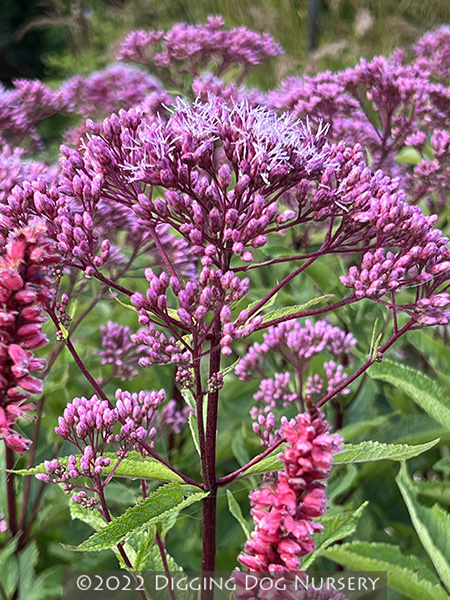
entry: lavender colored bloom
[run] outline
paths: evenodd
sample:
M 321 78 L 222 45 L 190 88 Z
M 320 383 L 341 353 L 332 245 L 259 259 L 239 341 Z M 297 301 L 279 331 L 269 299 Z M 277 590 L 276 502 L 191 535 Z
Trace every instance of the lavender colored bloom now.
M 0 513 L 0 533 L 3 533 L 7 531 L 8 527 L 3 513 Z
M 153 92 L 161 90 L 161 84 L 145 72 L 139 69 L 120 64 L 115 64 L 103 70 L 94 72 L 88 76 L 77 75 L 63 84 L 61 90 L 70 106 L 70 109 L 83 117 L 95 120 L 105 117 L 122 108 L 128 109 L 142 102 L 147 95 Z
M 162 407 L 158 415 L 157 426 L 158 432 L 162 432 L 167 435 L 174 434 L 180 434 L 189 417 L 192 412 L 191 407 L 185 407 L 180 410 L 177 408 L 177 404 L 175 400 L 171 400 Z
M 10 168 L 14 171 L 19 179 L 9 192 L 6 188 L 4 202 L 0 204 L 0 244 L 5 245 L 10 232 L 19 229 L 23 229 L 38 221 L 46 230 L 46 235 L 55 242 L 57 229 L 56 222 L 56 217 L 59 209 L 60 197 L 55 185 L 57 179 L 56 172 L 50 167 L 46 174 L 39 163 L 24 163 L 19 170 L 15 172 L 13 160 Z M 12 181 L 7 178 L 4 185 L 9 187 Z M 33 175 L 35 168 L 37 177 Z M 55 174 L 55 181 L 51 180 Z M 25 174 L 30 181 L 25 179 Z
M 54 182 L 57 177 L 57 167 L 40 162 L 28 159 L 23 148 L 11 148 L 5 144 L 1 149 L 0 160 L 0 212 L 2 211 L 2 207 L 7 204 L 8 199 L 14 187 L 25 181 L 31 182 L 41 178 L 48 183 Z
M 219 97 L 231 104 L 235 103 L 239 103 L 245 100 L 252 106 L 262 105 L 266 105 L 266 95 L 258 89 L 249 89 L 244 86 L 240 86 L 234 83 L 226 83 L 221 79 L 210 73 L 205 73 L 200 77 L 195 78 L 192 84 L 192 89 L 194 97 L 206 103 L 210 96 L 214 96 Z
M 416 64 L 421 68 L 429 72 L 438 82 L 448 83 L 450 75 L 450 26 L 441 26 L 435 30 L 427 33 L 417 41 L 413 48 L 416 58 Z
M 326 142 L 323 129 L 315 134 L 289 116 L 278 117 L 266 109 L 250 106 L 246 101 L 230 105 L 221 99 L 210 97 L 207 103 L 177 101 L 168 120 L 149 117 L 134 109 L 107 118 L 101 126 L 89 124 L 91 135 L 81 153 L 63 147 L 61 201 L 67 203 L 67 210 L 60 212 L 61 234 L 59 238 L 60 247 L 92 276 L 109 260 L 111 244 L 108 237 L 99 245 L 98 216 L 106 214 L 129 218 L 137 230 L 146 229 L 157 246 L 157 227 L 168 226 L 188 244 L 203 266 L 199 288 L 187 289 L 168 253 L 161 252 L 165 265 L 163 281 L 153 278 L 145 299 L 138 294 L 132 298 L 142 317 L 152 324 L 151 313 L 168 326 L 205 335 L 209 310 L 220 318 L 223 334 L 221 340 L 222 352 L 229 355 L 233 340 L 247 336 L 261 325 L 261 317 L 242 311 L 235 320 L 231 318 L 229 304 L 244 293 L 249 283 L 221 268 L 225 253 L 237 254 L 244 263 L 253 261 L 252 248 L 264 248 L 270 233 L 279 233 L 298 224 L 339 224 L 337 231 L 323 247 L 323 254 L 372 248 L 376 262 L 389 247 L 389 253 L 382 266 L 372 270 L 369 282 L 364 271 L 359 282 L 357 266 L 341 281 L 354 292 L 351 297 L 355 300 L 365 297 L 393 305 L 382 297 L 402 290 L 410 284 L 420 284 L 420 299 L 428 299 L 430 277 L 445 281 L 446 239 L 433 229 L 434 218 L 424 216 L 417 207 L 409 207 L 397 180 L 388 178 L 380 171 L 373 173 L 364 162 L 362 146 L 346 147 L 342 141 L 333 146 Z M 380 108 L 392 86 L 396 87 L 395 102 L 401 102 L 404 95 L 401 86 L 392 76 L 404 67 L 397 62 L 387 63 L 380 60 L 360 65 L 346 77 L 346 87 L 356 90 L 359 81 L 377 89 L 369 94 Z M 399 278 L 404 252 L 413 246 L 426 246 L 430 242 L 435 243 L 440 255 L 431 257 L 433 273 L 409 273 L 409 279 Z M 418 323 L 444 322 L 447 317 L 443 305 L 423 316 L 424 308 L 402 304 L 399 308 L 410 314 L 419 314 Z M 179 380 L 189 385 L 188 359 L 184 349 Z M 192 301 L 204 286 L 207 303 L 194 310 Z M 178 301 L 169 314 L 166 290 L 170 286 Z M 160 359 L 158 342 L 155 346 L 155 356 L 148 365 Z M 75 205 L 83 206 L 83 212 L 72 213 Z M 152 331 L 148 346 L 155 344 Z M 405 125 L 401 138 L 411 129 Z M 287 203 L 290 208 L 281 210 L 281 203 Z M 232 190 L 232 173 L 237 182 Z M 220 285 L 210 283 L 220 277 Z M 391 74 L 384 82 L 384 72 Z
M 68 110 L 86 118 L 97 121 L 122 108 L 128 109 L 141 103 L 150 95 L 162 93 L 161 85 L 157 80 L 142 70 L 121 64 L 114 64 L 104 70 L 95 72 L 87 76 L 78 75 L 67 81 L 61 86 L 60 90 L 68 105 Z M 80 140 L 86 132 L 86 126 L 82 125 L 65 133 L 66 140 L 74 145 L 78 145 Z
M 36 128 L 38 122 L 61 111 L 65 106 L 64 96 L 61 92 L 52 90 L 39 81 L 20 79 L 14 81 L 14 88 L 8 89 L 0 86 L 0 142 L 3 144 L 7 143 L 17 145 L 29 138 L 33 143 L 40 145 L 41 141 Z
M 209 17 L 206 24 L 189 25 L 184 23 L 179 23 L 166 32 L 160 31 L 135 31 L 130 33 L 122 45 L 118 59 L 132 61 L 147 66 L 164 80 L 168 79 L 181 87 L 183 75 L 197 76 L 212 65 L 216 64 L 216 73 L 220 78 L 231 68 L 240 67 L 241 73 L 238 79 L 242 80 L 250 70 L 272 57 L 283 53 L 282 49 L 267 33 L 259 34 L 242 27 L 226 30 L 222 17 Z
M 250 493 L 251 511 L 255 524 L 255 530 L 238 559 L 249 571 L 279 571 L 300 569 L 301 557 L 314 550 L 315 545 L 313 535 L 323 528 L 313 519 L 324 514 L 326 508 L 325 485 L 324 480 L 330 475 L 332 455 L 340 450 L 341 440 L 339 436 L 329 434 L 329 426 L 320 410 L 311 414 L 301 414 L 291 421 L 282 425 L 282 437 L 288 442 L 279 459 L 284 463 L 284 470 L 277 473 L 273 481 L 263 483 L 261 489 Z
M 313 323 L 307 319 L 303 326 L 297 321 L 292 321 L 270 328 L 263 335 L 263 342 L 253 344 L 237 365 L 235 371 L 241 380 L 261 379 L 260 386 L 254 397 L 256 403 L 249 412 L 254 421 L 253 430 L 261 439 L 263 445 L 271 444 L 279 438 L 280 417 L 275 417 L 273 412 L 285 414 L 290 408 L 298 403 L 302 406 L 305 398 L 320 399 L 323 392 L 328 392 L 340 385 L 347 376 L 342 365 L 332 360 L 323 362 L 324 377 L 317 374 L 307 376 L 309 366 L 312 358 L 318 354 L 327 353 L 337 360 L 347 363 L 351 358 L 356 341 L 353 335 L 331 325 L 325 319 Z M 288 370 L 269 377 L 272 370 L 271 364 L 274 358 L 281 358 L 285 365 L 293 371 L 294 378 Z M 270 418 L 271 425 L 269 431 L 265 420 Z M 350 390 L 344 389 L 341 393 L 346 394 Z
M 64 179 L 61 189 L 66 197 L 84 199 L 82 195 L 88 193 L 93 212 L 100 198 L 114 198 L 116 206 L 132 208 L 141 225 L 171 224 L 188 242 L 194 252 L 210 264 L 214 262 L 216 246 L 221 238 L 220 249 L 232 242 L 234 252 L 247 261 L 252 259 L 251 248 L 263 247 L 267 240 L 264 232 L 271 226 L 276 226 L 279 205 L 267 198 L 278 190 L 294 186 L 302 180 L 315 180 L 327 165 L 329 152 L 321 135 L 314 136 L 305 128 L 288 117 L 280 118 L 264 109 L 252 108 L 245 102 L 230 107 L 220 100 L 211 98 L 205 105 L 199 102 L 191 106 L 180 99 L 169 121 L 146 119 L 141 112 L 132 110 L 104 121 L 101 138 L 98 131 L 86 145 L 83 155 L 63 148 L 64 158 L 61 162 Z M 166 189 L 165 198 L 152 198 L 141 192 L 142 186 L 161 186 Z M 223 164 L 215 180 L 205 177 L 204 172 L 210 173 L 217 161 Z M 80 222 L 79 239 L 89 245 L 89 234 Z M 232 168 L 240 174 L 235 190 L 230 189 Z M 65 245 L 78 247 L 77 254 L 84 253 L 79 241 L 68 238 Z M 201 204 L 192 197 L 202 198 Z M 66 230 L 73 237 L 72 231 L 66 226 Z M 191 191 L 186 195 L 186 184 Z M 185 180 L 191 170 L 190 180 Z
M 321 353 L 325 350 L 335 357 L 348 358 L 357 342 L 351 333 L 347 333 L 338 327 L 333 326 L 323 319 L 313 323 L 306 319 L 304 326 L 298 321 L 287 322 L 271 328 L 263 335 L 263 344 L 255 343 L 240 361 L 236 368 L 236 373 L 241 380 L 247 380 L 265 374 L 266 360 L 270 352 L 277 352 L 295 369 L 304 371 L 312 357 L 317 354 Z
M 140 357 L 145 356 L 145 347 L 132 344 L 130 331 L 129 327 L 124 326 L 114 322 L 108 321 L 106 325 L 101 327 L 102 339 L 102 349 L 95 351 L 102 358 L 102 365 L 113 364 L 112 376 L 119 377 L 124 381 L 131 380 L 139 373 L 136 368 Z

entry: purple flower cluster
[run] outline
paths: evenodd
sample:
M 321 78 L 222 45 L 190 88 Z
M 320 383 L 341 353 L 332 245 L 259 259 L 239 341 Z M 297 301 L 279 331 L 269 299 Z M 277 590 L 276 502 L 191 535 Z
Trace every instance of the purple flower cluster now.
M 8 89 L 0 86 L 0 144 L 7 143 L 17 145 L 28 139 L 38 145 L 42 142 L 36 128 L 37 123 L 61 111 L 66 103 L 63 92 L 52 90 L 39 81 L 27 80 L 14 80 L 14 88 Z
M 139 69 L 120 64 L 115 64 L 103 70 L 95 72 L 87 76 L 77 75 L 63 84 L 60 90 L 66 100 L 68 112 L 73 112 L 85 118 L 89 118 L 97 121 L 121 109 L 127 109 L 142 103 L 148 96 L 162 91 L 160 83 L 147 73 Z M 84 124 L 65 133 L 66 140 L 74 145 L 78 145 L 80 140 L 86 132 Z
M 96 448 L 98 453 L 102 454 L 105 450 L 106 445 L 116 446 L 118 455 L 123 456 L 128 451 L 133 448 L 145 453 L 142 442 L 153 446 L 159 427 L 160 414 L 157 410 L 165 400 L 165 391 L 142 391 L 138 393 L 132 393 L 118 389 L 116 393 L 116 406 L 112 407 L 108 401 L 100 399 L 96 394 L 89 399 L 83 398 L 75 398 L 73 402 L 67 405 L 63 415 L 59 420 L 59 425 L 55 430 L 58 436 L 73 443 L 80 450 L 87 445 Z M 173 432 L 178 431 L 184 418 L 183 414 L 175 411 L 172 404 L 164 412 L 162 418 L 165 425 L 173 425 Z M 119 423 L 120 427 L 119 433 L 114 433 L 114 426 Z
M 0 434 L 6 445 L 20 454 L 28 450 L 29 442 L 14 431 L 14 426 L 18 420 L 34 407 L 26 402 L 31 395 L 42 393 L 43 381 L 30 374 L 34 371 L 41 371 L 45 369 L 45 359 L 35 358 L 32 351 L 45 345 L 48 341 L 41 325 L 47 320 L 44 311 L 52 296 L 51 268 L 59 262 L 54 245 L 46 235 L 46 230 L 42 223 L 36 220 L 26 227 L 10 233 L 0 258 Z
M 222 344 L 224 353 L 229 353 L 232 340 L 247 335 L 259 327 L 258 317 L 242 312 L 234 323 L 229 310 L 230 303 L 245 293 L 247 284 L 229 270 L 233 254 L 250 264 L 253 260 L 253 250 L 264 247 L 270 233 L 278 233 L 300 224 L 329 226 L 329 231 L 317 256 L 338 252 L 353 253 L 365 251 L 363 268 L 353 267 L 343 283 L 354 290 L 353 301 L 368 297 L 417 317 L 419 324 L 445 323 L 448 318 L 444 305 L 434 306 L 436 290 L 448 280 L 447 238 L 433 228 L 436 218 L 424 216 L 420 209 L 408 204 L 398 182 L 378 171 L 373 174 L 363 160 L 362 147 L 327 144 L 321 130 L 315 135 L 289 116 L 277 117 L 272 111 L 252 107 L 245 101 L 231 106 L 221 99 L 209 98 L 208 102 L 189 104 L 179 99 L 169 120 L 155 119 L 133 109 L 105 119 L 101 127 L 89 122 L 90 134 L 81 153 L 63 147 L 62 170 L 64 178 L 58 190 L 67 207 L 61 218 L 60 246 L 91 277 L 109 260 L 111 249 L 109 238 L 101 239 L 95 224 L 104 222 L 105 213 L 133 223 L 130 230 L 146 232 L 158 249 L 165 265 L 162 280 L 152 273 L 147 299 L 137 294 L 134 298 L 136 308 L 155 315 L 167 325 L 203 335 L 219 316 L 223 327 Z M 158 227 L 168 227 L 184 240 L 204 266 L 198 283 L 182 284 L 175 262 L 159 243 L 156 233 Z M 411 286 L 418 286 L 417 301 L 396 305 L 392 295 Z M 165 292 L 170 286 L 179 303 L 169 311 Z M 153 329 L 147 346 L 155 346 L 156 353 L 168 343 L 155 339 Z M 169 353 L 181 354 L 170 345 Z M 210 310 L 214 319 L 204 320 Z M 366 266 L 371 260 L 369 276 Z M 340 374 L 335 368 L 333 379 Z M 150 361 L 161 361 L 159 356 Z
M 225 29 L 222 17 L 209 17 L 205 24 L 190 25 L 183 23 L 177 24 L 168 31 L 135 31 L 130 33 L 122 45 L 118 59 L 130 61 L 145 65 L 162 78 L 174 82 L 181 87 L 183 77 L 187 74 L 195 77 L 212 65 L 216 64 L 216 73 L 220 77 L 233 67 L 241 67 L 240 81 L 252 69 L 271 58 L 282 53 L 282 49 L 268 33 L 259 34 L 244 27 Z
M 100 502 L 96 496 L 109 482 L 123 459 L 134 448 L 146 457 L 149 448 L 153 447 L 156 436 L 163 430 L 170 433 L 179 433 L 182 425 L 186 423 L 189 414 L 187 410 L 178 411 L 173 400 L 160 411 L 161 406 L 165 400 L 165 390 L 132 393 L 118 389 L 116 393 L 116 406 L 114 407 L 106 400 L 102 400 L 96 394 L 89 399 L 84 397 L 76 398 L 67 405 L 55 431 L 61 439 L 71 441 L 81 453 L 77 456 L 69 455 L 67 466 L 58 460 L 44 461 L 45 473 L 40 473 L 35 476 L 46 483 L 61 483 L 65 492 L 70 495 L 75 490 L 82 490 L 71 496 L 73 500 L 86 508 L 93 508 Z M 88 488 L 73 481 L 80 477 L 86 477 L 92 480 L 93 488 Z M 116 457 L 113 465 L 110 456 L 104 456 L 110 446 L 115 449 Z M 101 475 L 108 475 L 102 482 Z M 112 467 L 105 473 L 106 467 Z
M 448 83 L 450 75 L 450 26 L 442 26 L 433 31 L 429 32 L 419 39 L 413 48 L 417 65 L 421 68 L 428 72 L 439 82 Z
M 59 193 L 56 188 L 55 183 L 57 179 L 56 170 L 48 169 L 46 176 L 30 177 L 13 187 L 9 195 L 5 189 L 5 202 L 0 204 L 0 244 L 4 245 L 11 231 L 25 228 L 36 220 L 46 228 L 46 233 L 55 243 L 57 230 L 56 218 L 61 205 Z M 19 179 L 22 175 L 25 179 L 25 170 L 29 167 L 25 167 L 18 173 Z M 35 165 L 29 169 L 33 171 L 35 167 L 40 172 L 39 163 L 30 163 Z M 54 174 L 56 179 L 51 182 Z
M 95 120 L 101 119 L 122 108 L 128 109 L 142 102 L 148 94 L 161 90 L 161 84 L 154 78 L 145 72 L 139 69 L 120 64 L 114 64 L 106 69 L 95 72 L 86 77 L 78 75 L 64 83 L 61 89 L 71 110 L 83 117 Z
M 414 204 L 425 197 L 432 206 L 436 195 L 441 199 L 446 175 L 438 176 L 439 167 L 434 160 L 430 161 L 426 150 L 429 143 L 442 130 L 447 130 L 449 117 L 449 85 L 450 68 L 447 51 L 450 46 L 449 28 L 445 26 L 424 36 L 414 47 L 414 60 L 407 64 L 404 51 L 398 50 L 389 58 L 377 57 L 369 62 L 363 59 L 356 66 L 337 73 L 326 72 L 310 77 L 292 77 L 282 82 L 279 88 L 268 94 L 266 104 L 280 112 L 289 111 L 296 118 L 309 119 L 310 123 L 318 127 L 323 120 L 329 124 L 328 138 L 336 143 L 345 138 L 347 143 L 362 143 L 375 170 L 382 167 L 386 175 L 402 178 Z M 422 162 L 411 177 L 409 161 L 402 159 L 401 151 L 407 151 L 410 145 L 418 147 L 422 155 Z M 442 207 L 438 204 L 433 207 L 438 213 Z
M 129 327 L 108 321 L 106 325 L 101 326 L 102 340 L 102 347 L 95 352 L 102 358 L 102 365 L 113 365 L 111 377 L 119 377 L 124 381 L 131 380 L 138 374 L 137 367 L 139 359 L 146 354 L 144 346 L 137 346 L 131 340 L 131 335 Z
M 0 513 L 0 533 L 3 533 L 7 531 L 8 527 L 8 526 L 5 520 L 4 515 L 3 513 Z
M 332 462 L 332 455 L 340 450 L 341 440 L 339 436 L 329 434 L 329 426 L 320 410 L 312 414 L 305 413 L 282 425 L 282 437 L 288 442 L 279 459 L 284 463 L 284 469 L 277 473 L 273 481 L 263 483 L 260 490 L 250 493 L 251 511 L 256 527 L 251 539 L 246 542 L 244 551 L 238 557 L 239 562 L 250 571 L 279 571 L 300 569 L 301 557 L 313 551 L 315 546 L 312 536 L 323 528 L 314 520 L 325 513 L 326 508 L 325 485 L 324 480 L 329 476 Z
M 347 376 L 342 365 L 335 361 L 349 363 L 356 340 L 353 335 L 331 325 L 326 321 L 322 320 L 315 323 L 307 320 L 303 326 L 297 321 L 292 321 L 269 328 L 263 336 L 263 343 L 255 342 L 236 366 L 235 372 L 241 380 L 261 379 L 260 386 L 254 397 L 256 405 L 252 407 L 250 414 L 254 420 L 253 430 L 261 438 L 264 445 L 271 444 L 280 437 L 279 422 L 283 423 L 286 418 L 275 418 L 274 412 L 284 412 L 291 406 L 303 407 L 304 399 L 320 399 L 323 394 L 334 389 L 344 381 Z M 334 359 L 323 362 L 324 375 L 315 374 L 307 376 L 309 365 L 314 356 L 326 353 Z M 284 368 L 288 368 L 293 371 L 276 372 L 270 377 L 274 367 L 271 361 L 278 356 L 282 360 Z M 345 389 L 340 392 L 345 395 L 349 390 Z
M 450 190 L 450 136 L 447 130 L 436 128 L 427 143 L 427 136 L 422 132 L 418 132 L 410 136 L 407 140 L 408 145 L 416 150 L 420 156 L 420 160 L 415 166 L 412 173 L 407 173 L 404 178 L 404 185 L 409 194 L 409 200 L 411 204 L 415 204 L 423 198 L 427 198 L 427 204 L 433 212 L 439 213 L 446 203 Z
M 41 178 L 48 183 L 55 181 L 58 173 L 57 167 L 33 160 L 27 159 L 24 149 L 17 147 L 13 149 L 7 145 L 1 146 L 0 160 L 0 214 L 4 205 L 6 205 L 9 197 L 14 187 L 23 183 L 24 181 L 31 182 Z
M 127 245 L 135 258 L 143 255 L 152 257 L 152 264 L 156 266 L 164 266 L 167 259 L 183 276 L 192 277 L 195 272 L 192 253 L 186 241 L 173 235 L 168 224 L 156 225 L 150 232 L 147 224 L 137 221 L 129 202 L 121 202 L 121 197 L 111 190 L 105 190 L 105 177 L 100 170 L 84 167 L 82 154 L 62 145 L 62 157 L 60 162 L 63 180 L 59 188 L 61 207 L 56 221 L 59 229 L 58 241 L 61 252 L 66 255 L 66 260 L 86 271 L 86 275 L 91 276 L 99 269 L 105 265 L 110 268 L 127 262 L 119 247 L 121 233 L 125 232 Z M 130 189 L 137 193 L 136 187 L 130 183 Z M 90 127 L 96 129 L 94 122 L 88 122 Z
M 87 204 L 86 193 L 91 201 L 106 197 L 120 205 L 132 208 L 140 222 L 154 225 L 163 223 L 175 228 L 192 246 L 193 252 L 200 256 L 210 255 L 211 264 L 216 258 L 216 250 L 231 249 L 248 262 L 253 258 L 249 247 L 258 248 L 266 243 L 266 230 L 277 227 L 295 215 L 279 213 L 279 205 L 269 197 L 302 181 L 317 179 L 328 164 L 328 150 L 322 135 L 312 136 L 308 130 L 288 117 L 278 118 L 273 112 L 250 107 L 246 101 L 231 107 L 219 99 L 210 98 L 208 102 L 191 105 L 179 99 L 172 117 L 166 122 L 145 117 L 141 112 L 133 110 L 114 115 L 104 121 L 101 129 L 91 124 L 92 139 L 88 140 L 83 154 L 63 149 L 65 156 L 61 164 L 65 178 L 60 191 L 70 198 L 74 197 Z M 155 185 L 166 189 L 165 197 L 152 197 L 151 191 Z M 238 174 L 237 185 L 231 189 L 233 171 Z M 146 194 L 142 192 L 143 185 L 149 190 Z M 216 174 L 216 163 L 222 164 Z

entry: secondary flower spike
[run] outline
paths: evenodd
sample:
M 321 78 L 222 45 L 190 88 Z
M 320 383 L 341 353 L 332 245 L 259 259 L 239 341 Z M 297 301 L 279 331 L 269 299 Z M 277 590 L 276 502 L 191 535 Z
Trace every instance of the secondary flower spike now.
M 60 258 L 56 255 L 54 243 L 46 237 L 46 227 L 39 220 L 34 220 L 25 228 L 12 232 L 8 238 L 4 252 L 0 257 L 0 436 L 8 446 L 17 452 L 22 453 L 28 449 L 29 442 L 13 430 L 18 418 L 25 416 L 27 412 L 33 409 L 33 405 L 26 403 L 31 394 L 40 394 L 43 390 L 43 381 L 30 374 L 34 371 L 42 371 L 45 367 L 45 360 L 33 356 L 32 350 L 42 347 L 48 341 L 42 329 L 42 323 L 46 321 L 44 310 L 52 297 L 51 286 L 51 267 L 59 262 Z
M 270 571 L 299 570 L 301 565 L 301 557 L 313 551 L 315 546 L 313 535 L 322 529 L 321 525 L 315 522 L 316 518 L 324 514 L 326 507 L 325 484 L 324 480 L 329 476 L 332 464 L 332 455 L 341 450 L 341 439 L 338 435 L 329 433 L 329 426 L 322 412 L 313 409 L 313 414 L 304 413 L 282 425 L 282 437 L 288 442 L 284 451 L 279 458 L 284 464 L 284 469 L 278 473 L 273 482 L 264 482 L 260 489 L 250 493 L 251 511 L 256 527 L 251 539 L 246 542 L 244 550 L 237 559 L 251 571 Z

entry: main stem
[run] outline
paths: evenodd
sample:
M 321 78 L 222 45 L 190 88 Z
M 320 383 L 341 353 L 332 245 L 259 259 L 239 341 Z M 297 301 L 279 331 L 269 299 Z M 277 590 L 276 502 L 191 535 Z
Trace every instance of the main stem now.
M 9 528 L 10 532 L 13 537 L 17 534 L 17 523 L 16 500 L 14 481 L 14 474 L 11 472 L 14 467 L 14 451 L 6 445 L 5 447 L 6 459 L 6 467 L 7 471 L 6 478 L 7 496 L 8 512 Z
M 203 501 L 203 521 L 202 572 L 213 572 L 215 568 L 216 546 L 216 522 L 217 500 L 216 455 L 216 446 L 218 411 L 219 391 L 214 389 L 208 393 L 206 433 L 206 453 L 203 458 L 208 476 L 205 486 L 210 493 Z M 211 350 L 209 370 L 209 379 L 220 371 L 221 349 L 219 344 L 221 335 L 221 327 L 219 319 L 217 318 L 211 342 Z M 202 590 L 202 600 L 213 600 L 213 590 Z

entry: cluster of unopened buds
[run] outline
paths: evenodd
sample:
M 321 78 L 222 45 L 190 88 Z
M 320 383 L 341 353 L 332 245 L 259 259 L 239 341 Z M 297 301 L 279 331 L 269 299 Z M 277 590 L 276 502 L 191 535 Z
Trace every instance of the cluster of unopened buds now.
M 178 411 L 173 400 L 159 411 L 165 400 L 165 391 L 142 391 L 138 393 L 132 393 L 118 389 L 116 393 L 116 406 L 112 407 L 107 400 L 100 399 L 95 395 L 88 399 L 83 397 L 77 398 L 67 405 L 55 431 L 60 438 L 69 441 L 75 445 L 81 454 L 77 457 L 70 454 L 66 466 L 56 459 L 44 463 L 46 473 L 40 473 L 35 476 L 46 483 L 61 483 L 65 492 L 69 494 L 75 489 L 87 489 L 74 481 L 80 477 L 90 478 L 94 486 L 87 491 L 96 491 L 98 487 L 106 485 L 122 460 L 133 448 L 145 456 L 152 448 L 158 432 L 162 429 L 166 432 L 179 433 L 181 425 L 185 423 L 188 417 L 187 410 Z M 96 504 L 95 498 L 80 492 L 73 497 L 74 501 L 91 508 Z M 115 450 L 115 460 L 112 466 L 110 456 L 104 456 L 108 446 Z M 102 482 L 100 478 L 109 467 L 107 480 Z
M 305 400 L 320 399 L 323 391 L 330 392 L 341 384 L 347 377 L 343 364 L 347 364 L 351 359 L 356 340 L 353 335 L 323 320 L 313 323 L 307 319 L 303 325 L 296 320 L 271 327 L 263 335 L 263 343 L 253 343 L 234 369 L 241 380 L 261 379 L 259 389 L 254 395 L 255 405 L 250 409 L 250 414 L 254 421 L 253 430 L 261 439 L 263 445 L 273 444 L 280 436 L 279 426 L 286 418 L 277 416 L 281 411 L 284 415 L 295 406 L 297 412 L 303 409 Z M 323 363 L 324 376 L 317 374 L 308 375 L 308 370 L 312 359 L 315 355 L 327 353 L 334 358 Z M 283 357 L 283 367 L 290 370 L 273 373 L 270 359 L 277 356 Z M 344 395 L 349 393 L 349 388 L 343 388 L 340 393 Z

